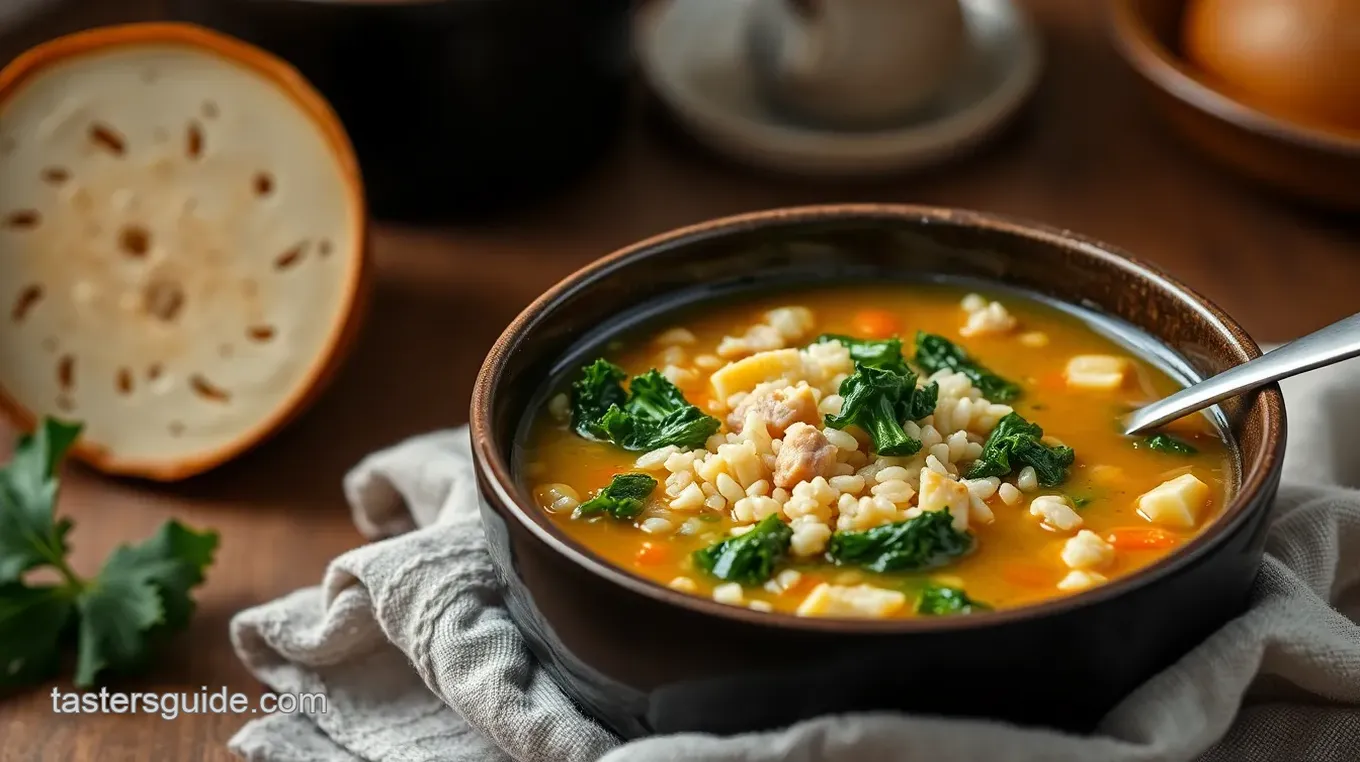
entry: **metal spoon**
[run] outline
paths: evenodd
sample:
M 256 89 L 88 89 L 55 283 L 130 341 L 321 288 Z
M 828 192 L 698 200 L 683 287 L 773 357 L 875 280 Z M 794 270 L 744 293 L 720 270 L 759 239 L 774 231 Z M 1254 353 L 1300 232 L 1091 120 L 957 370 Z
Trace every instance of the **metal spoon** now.
M 1140 434 L 1210 406 L 1236 394 L 1311 370 L 1336 363 L 1360 355 L 1360 314 L 1356 314 L 1276 349 L 1260 357 L 1235 367 L 1130 413 L 1123 420 L 1126 435 Z

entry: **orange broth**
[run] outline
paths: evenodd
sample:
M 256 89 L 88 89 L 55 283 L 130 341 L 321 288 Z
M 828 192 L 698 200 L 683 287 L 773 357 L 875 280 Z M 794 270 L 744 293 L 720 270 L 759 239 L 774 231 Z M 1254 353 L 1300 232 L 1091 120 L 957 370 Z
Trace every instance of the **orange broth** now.
M 771 297 L 709 304 L 672 314 L 609 345 L 604 355 L 633 376 L 664 364 L 654 337 L 679 326 L 694 333 L 698 343 L 684 347 L 689 358 L 712 352 L 724 336 L 741 336 L 767 309 L 795 304 L 812 309 L 816 323 L 800 347 L 822 332 L 863 336 L 862 328 L 897 324 L 908 360 L 913 350 L 911 338 L 918 329 L 948 337 L 996 374 L 1020 384 L 1024 393 L 1012 405 L 1017 412 L 1075 450 L 1076 460 L 1063 484 L 1027 493 L 1017 505 L 1008 505 L 995 495 L 986 501 L 996 517 L 991 524 L 970 527 L 976 541 L 973 552 L 944 566 L 921 572 L 873 573 L 828 561 L 787 558 L 780 567 L 802 571 L 801 581 L 781 593 L 747 585 L 744 601 L 765 601 L 776 611 L 793 612 L 816 583 L 865 584 L 912 593 L 928 581 L 963 588 L 972 599 L 998 609 L 1023 606 L 1071 594 L 1056 587 L 1069 570 L 1059 554 L 1070 534 L 1050 530 L 1026 508 L 1040 494 L 1066 495 L 1076 503 L 1085 528 L 1107 538 L 1112 530 L 1154 528 L 1136 509 L 1136 498 L 1167 480 L 1188 472 L 1210 487 L 1212 498 L 1194 530 L 1158 529 L 1172 546 L 1141 549 L 1119 547 L 1113 563 L 1099 572 L 1110 580 L 1127 575 L 1173 552 L 1218 518 L 1232 475 L 1232 454 L 1207 418 L 1194 415 L 1167 430 L 1198 448 L 1194 455 L 1169 454 L 1138 446 L 1117 431 L 1117 419 L 1130 408 L 1176 391 L 1181 384 L 1125 347 L 1100 334 L 1070 314 L 1011 293 L 983 295 L 1001 302 L 1018 321 L 1018 328 L 1004 335 L 960 337 L 966 314 L 960 306 L 963 289 L 932 285 L 848 286 L 785 292 Z M 726 537 L 735 524 L 729 511 L 667 511 L 663 470 L 644 514 L 631 522 L 606 516 L 575 520 L 568 510 L 551 517 L 566 534 L 616 565 L 664 585 L 680 576 L 694 580 L 694 594 L 708 597 L 720 583 L 693 565 L 692 553 Z M 636 471 L 637 453 L 581 437 L 545 410 L 539 412 L 530 429 L 522 462 L 529 492 L 546 483 L 570 484 L 584 501 L 616 474 Z M 1117 390 L 1070 389 L 1062 372 L 1069 357 L 1083 354 L 1117 355 L 1132 360 L 1134 370 Z M 650 535 L 637 528 L 642 519 L 660 514 L 680 522 L 699 516 L 702 528 L 690 535 Z M 681 385 L 687 399 L 707 412 L 711 400 L 710 371 L 699 370 L 695 381 Z M 1048 342 L 1040 348 L 1019 339 L 1026 332 L 1043 332 Z M 910 604 L 896 616 L 913 616 Z

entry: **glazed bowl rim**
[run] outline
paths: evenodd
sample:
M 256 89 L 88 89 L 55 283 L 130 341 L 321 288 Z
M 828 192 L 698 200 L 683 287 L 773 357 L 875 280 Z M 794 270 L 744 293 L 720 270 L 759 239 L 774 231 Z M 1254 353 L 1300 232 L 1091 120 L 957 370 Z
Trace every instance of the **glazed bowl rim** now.
M 719 218 L 665 232 L 616 251 L 581 268 L 559 281 L 518 315 L 495 342 L 478 375 L 472 394 L 469 426 L 475 470 L 484 499 L 510 515 L 551 550 L 606 581 L 663 603 L 703 614 L 770 628 L 821 632 L 897 634 L 986 628 L 1064 613 L 1118 597 L 1174 574 L 1212 552 L 1257 511 L 1266 510 L 1258 495 L 1277 483 L 1283 460 L 1285 412 L 1278 384 L 1261 389 L 1253 405 L 1263 405 L 1262 446 L 1252 463 L 1241 463 L 1239 489 L 1215 522 L 1183 547 L 1134 573 L 1089 590 L 1033 604 L 959 617 L 883 619 L 804 617 L 778 612 L 761 612 L 683 593 L 614 565 L 559 529 L 541 508 L 521 499 L 522 490 L 494 432 L 495 391 L 510 357 L 519 352 L 525 334 L 549 316 L 568 295 L 641 260 L 669 250 L 764 227 L 806 224 L 839 220 L 878 220 L 979 229 L 1005 236 L 1023 238 L 1078 254 L 1149 282 L 1176 297 L 1247 360 L 1261 355 L 1260 349 L 1239 324 L 1203 296 L 1158 269 L 1114 247 L 1071 232 L 995 214 L 938 207 L 890 204 L 830 204 L 765 210 Z
M 1195 76 L 1189 64 L 1169 50 L 1151 30 L 1144 16 L 1136 11 L 1137 0 L 1111 0 L 1111 26 L 1116 46 L 1130 65 L 1159 89 L 1191 108 L 1256 135 L 1332 154 L 1360 158 L 1360 131 L 1334 130 L 1295 122 L 1269 114 L 1246 104 L 1215 88 Z

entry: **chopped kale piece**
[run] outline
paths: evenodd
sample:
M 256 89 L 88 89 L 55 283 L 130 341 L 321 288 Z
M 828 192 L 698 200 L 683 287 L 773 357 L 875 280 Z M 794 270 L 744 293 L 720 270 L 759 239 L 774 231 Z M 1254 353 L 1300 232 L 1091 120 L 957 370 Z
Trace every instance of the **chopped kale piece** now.
M 999 376 L 975 361 L 961 347 L 941 336 L 918 331 L 916 338 L 915 363 L 922 369 L 930 374 L 946 369 L 965 374 L 988 401 L 1000 403 L 1013 401 L 1020 396 L 1021 390 L 1017 384 Z
M 574 513 L 575 518 L 587 517 L 603 513 L 607 513 L 616 519 L 625 520 L 634 518 L 643 511 L 646 498 L 650 495 L 657 485 L 657 481 L 650 475 L 639 473 L 616 474 L 607 486 L 602 489 L 591 499 L 579 505 Z
M 602 358 L 583 368 L 581 378 L 572 385 L 572 421 L 574 430 L 583 437 L 610 442 L 630 451 L 646 451 L 669 445 L 699 447 L 720 428 L 721 422 L 688 402 L 679 389 L 655 369 L 632 379 L 628 394 L 623 393 L 622 382 L 626 375 L 620 368 Z
M 1162 453 L 1186 456 L 1190 456 L 1198 453 L 1198 449 L 1185 441 L 1164 433 L 1159 433 L 1146 438 L 1142 443 L 1147 447 Z
M 785 556 L 789 548 L 793 533 L 791 528 L 780 519 L 778 515 L 772 514 L 759 521 L 751 530 L 741 535 L 727 538 L 693 554 L 695 565 L 718 579 L 748 585 L 760 585 L 772 577 L 776 566 Z
M 903 375 L 910 373 L 902 354 L 902 341 L 895 337 L 887 339 L 859 339 L 844 335 L 834 334 L 823 334 L 813 343 L 839 342 L 848 349 L 852 360 L 856 363 L 869 367 L 893 371 Z
M 914 570 L 936 567 L 968 552 L 973 546 L 972 534 L 954 528 L 952 516 L 946 511 L 929 511 L 909 520 L 862 531 L 839 531 L 834 533 L 828 545 L 828 555 L 835 563 L 860 566 L 876 572 Z
M 907 434 L 901 424 L 902 420 L 924 417 L 916 414 L 925 409 L 933 410 L 938 389 L 936 385 L 918 390 L 915 386 L 915 374 L 908 369 L 905 375 L 894 371 L 866 366 L 856 363 L 855 373 L 842 382 L 839 391 L 843 401 L 840 414 L 825 416 L 825 424 L 831 428 L 842 429 L 851 425 L 857 425 L 869 434 L 874 444 L 874 451 L 881 455 L 892 456 L 912 455 L 920 450 L 921 442 Z
M 1043 429 L 1036 424 L 1031 423 L 1013 411 L 1001 419 L 984 444 L 983 452 L 968 473 L 967 478 L 973 479 L 994 476 L 1000 477 L 1026 466 L 1034 467 L 1039 484 L 1048 487 L 1056 486 L 1066 479 L 1067 469 L 1074 462 L 1075 454 L 1072 448 L 1064 446 L 1051 447 L 1042 443 Z
M 915 607 L 915 612 L 924 615 L 958 615 L 991 610 L 990 606 L 973 600 L 961 589 L 942 585 L 928 584 L 919 594 Z

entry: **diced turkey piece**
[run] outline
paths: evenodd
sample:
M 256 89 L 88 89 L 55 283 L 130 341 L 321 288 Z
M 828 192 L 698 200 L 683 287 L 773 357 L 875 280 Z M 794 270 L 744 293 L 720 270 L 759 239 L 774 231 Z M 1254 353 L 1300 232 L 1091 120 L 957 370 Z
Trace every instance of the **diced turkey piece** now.
M 1050 495 L 1040 495 L 1031 502 L 1029 511 L 1031 515 L 1041 518 L 1044 524 L 1055 530 L 1063 532 L 1071 532 L 1083 526 L 1083 518 L 1074 510 L 1065 497 Z
M 818 476 L 830 477 L 836 460 L 837 448 L 829 442 L 821 431 L 807 424 L 796 423 L 789 427 L 776 460 L 774 482 L 777 487 L 791 489 L 800 482 L 809 481 Z
M 994 301 L 984 307 L 975 311 L 971 311 L 965 324 L 960 330 L 960 335 L 966 337 L 1000 334 L 1006 333 L 1014 329 L 1017 323 L 1016 319 L 998 302 Z
M 799 386 L 773 390 L 763 393 L 754 393 L 746 397 L 728 417 L 727 422 L 731 432 L 741 434 L 747 414 L 753 410 L 759 413 L 766 422 L 770 435 L 775 438 L 782 438 L 790 426 L 797 422 L 816 424 L 820 418 L 816 400 L 809 386 Z

